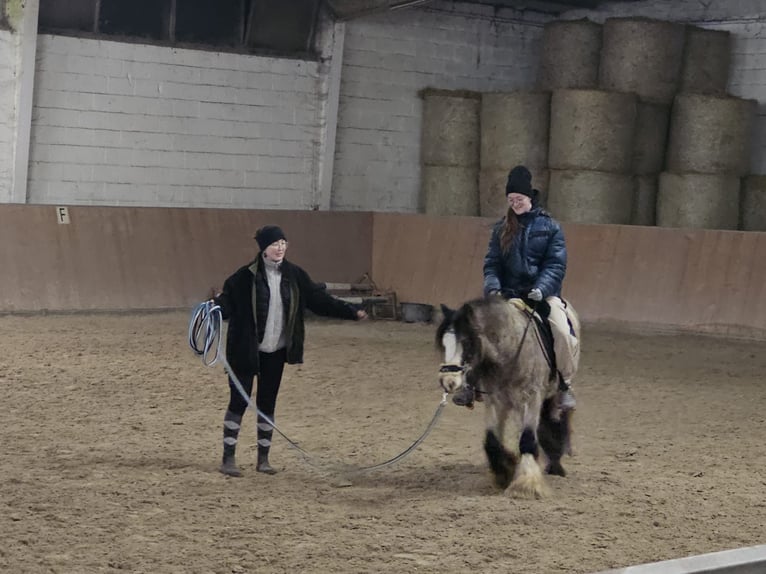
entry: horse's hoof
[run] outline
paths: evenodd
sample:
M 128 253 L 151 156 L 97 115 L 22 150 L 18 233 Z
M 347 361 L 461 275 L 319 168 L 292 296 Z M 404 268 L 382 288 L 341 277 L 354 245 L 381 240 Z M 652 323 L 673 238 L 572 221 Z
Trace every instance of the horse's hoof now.
M 547 474 L 559 476 L 564 477 L 566 476 L 566 472 L 562 465 L 558 462 L 552 462 L 547 466 L 546 471 Z

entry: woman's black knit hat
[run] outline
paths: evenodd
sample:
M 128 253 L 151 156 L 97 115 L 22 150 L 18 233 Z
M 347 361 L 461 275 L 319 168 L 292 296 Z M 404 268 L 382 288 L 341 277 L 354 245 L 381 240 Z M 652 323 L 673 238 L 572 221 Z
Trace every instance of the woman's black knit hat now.
M 268 246 L 277 241 L 282 240 L 286 240 L 286 236 L 280 227 L 272 225 L 268 225 L 258 229 L 255 235 L 255 239 L 261 251 L 264 251 Z
M 532 187 L 532 175 L 528 168 L 522 165 L 518 165 L 512 169 L 509 174 L 505 190 L 505 194 L 516 193 L 525 195 L 533 199 L 535 198 L 536 194 Z

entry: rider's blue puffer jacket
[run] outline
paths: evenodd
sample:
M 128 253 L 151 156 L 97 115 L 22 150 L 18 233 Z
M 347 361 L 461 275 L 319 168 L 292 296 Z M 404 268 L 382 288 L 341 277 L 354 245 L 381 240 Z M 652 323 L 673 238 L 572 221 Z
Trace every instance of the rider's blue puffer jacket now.
M 485 296 L 493 291 L 501 291 L 506 298 L 515 297 L 526 297 L 530 290 L 536 288 L 540 289 L 544 297 L 560 296 L 567 263 L 567 254 L 564 236 L 559 224 L 546 212 L 536 205 L 532 210 L 519 216 L 520 228 L 507 254 L 502 253 L 500 241 L 504 220 L 499 221 L 493 229 L 487 254 L 484 260 L 484 290 Z

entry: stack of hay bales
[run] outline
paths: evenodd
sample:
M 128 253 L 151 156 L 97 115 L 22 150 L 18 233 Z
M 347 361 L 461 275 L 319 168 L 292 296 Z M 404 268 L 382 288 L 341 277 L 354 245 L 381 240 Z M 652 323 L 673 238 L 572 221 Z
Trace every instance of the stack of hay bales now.
M 561 89 L 589 89 L 598 87 L 598 75 L 602 38 L 602 26 L 586 19 L 569 21 L 555 21 L 544 25 L 541 60 L 538 78 L 538 88 L 545 91 Z
M 436 215 L 453 215 L 476 216 L 479 211 L 478 176 L 479 168 L 479 119 L 480 97 L 478 93 L 436 90 L 426 90 L 421 93 L 423 100 L 423 117 L 421 155 L 422 190 L 425 213 Z
M 630 153 L 635 126 L 635 96 L 597 90 L 603 29 L 601 25 L 587 20 L 550 22 L 544 27 L 542 53 L 538 85 L 540 89 L 552 91 L 548 165 L 550 169 L 547 204 L 554 216 L 564 221 L 584 223 L 627 223 L 632 193 L 630 182 L 622 175 L 630 169 Z
M 633 194 L 633 183 L 630 173 L 636 117 L 636 96 L 632 94 L 597 90 L 567 90 L 554 90 L 551 105 L 551 124 L 549 144 L 549 158 L 550 176 L 548 205 L 554 216 L 564 221 L 579 223 L 630 223 Z
M 680 91 L 684 93 L 696 93 L 718 95 L 726 95 L 730 65 L 731 38 L 728 31 L 706 29 L 693 26 L 687 26 L 684 56 L 680 85 Z
M 545 26 L 540 86 L 553 90 L 549 157 L 550 177 L 549 206 L 554 215 L 565 221 L 588 223 L 653 224 L 657 177 L 663 167 L 671 103 L 679 82 L 684 44 L 684 25 L 642 18 L 609 18 L 603 26 L 587 21 L 558 22 Z M 555 57 L 563 70 L 578 69 L 582 72 L 568 75 L 563 71 L 556 73 Z M 567 60 L 570 55 L 581 60 L 589 59 L 588 64 L 571 65 Z M 593 37 L 602 39 L 600 49 L 592 49 L 599 44 Z M 565 44 L 572 38 L 582 45 Z M 573 90 L 560 88 L 593 88 L 589 90 Z
M 742 229 L 746 231 L 766 231 L 766 176 L 762 175 L 752 175 L 744 179 L 741 216 Z
M 633 146 L 631 171 L 635 176 L 635 189 L 630 223 L 641 225 L 654 225 L 658 175 L 663 168 L 671 105 L 680 81 L 684 47 L 684 26 L 680 24 L 643 18 L 612 18 L 605 21 L 599 80 L 601 88 L 637 94 L 636 130 Z
M 667 227 L 684 227 L 718 229 L 737 229 L 740 216 L 740 178 L 746 174 L 749 168 L 752 127 L 757 109 L 757 102 L 728 96 L 725 92 L 729 66 L 729 33 L 689 27 L 686 44 L 681 85 L 682 92 L 676 95 L 672 111 L 665 171 L 660 177 L 657 201 L 657 225 Z
M 506 212 L 505 187 L 509 169 L 518 164 L 526 165 L 532 173 L 534 187 L 543 194 L 541 201 L 544 205 L 547 186 L 548 137 L 550 108 L 550 94 L 546 92 L 520 92 L 488 93 L 482 94 L 480 120 L 481 127 L 479 191 L 480 215 L 484 217 L 502 217 Z

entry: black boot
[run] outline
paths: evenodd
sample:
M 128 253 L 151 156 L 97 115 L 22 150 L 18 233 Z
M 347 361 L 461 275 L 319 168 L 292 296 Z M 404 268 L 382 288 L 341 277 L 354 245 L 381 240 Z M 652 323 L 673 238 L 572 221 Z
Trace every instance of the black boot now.
M 236 446 L 241 425 L 242 415 L 227 410 L 224 420 L 223 437 L 223 459 L 219 471 L 227 476 L 240 477 L 242 474 L 235 462 L 235 454 Z
M 258 460 L 256 469 L 258 473 L 259 472 L 266 474 L 273 475 L 277 473 L 277 470 L 272 467 L 269 462 L 269 448 L 259 447 L 258 450 Z
M 466 406 L 472 409 L 475 397 L 474 387 L 468 383 L 464 383 L 458 391 L 454 395 L 452 399 L 453 403 L 459 406 Z
M 235 452 L 234 448 L 229 448 L 225 447 L 221 466 L 220 466 L 219 470 L 222 474 L 233 477 L 241 477 L 242 473 L 236 464 L 235 457 Z

